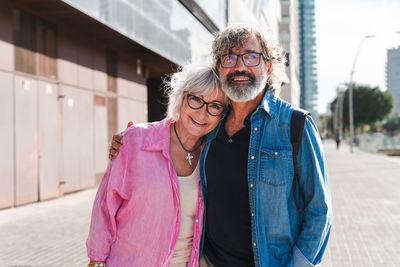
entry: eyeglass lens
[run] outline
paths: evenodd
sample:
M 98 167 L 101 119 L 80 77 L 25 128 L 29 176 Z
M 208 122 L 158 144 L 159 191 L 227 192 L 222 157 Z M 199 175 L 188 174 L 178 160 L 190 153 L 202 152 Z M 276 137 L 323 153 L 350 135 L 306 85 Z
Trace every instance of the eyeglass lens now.
M 187 98 L 189 107 L 190 107 L 193 109 L 199 109 L 203 107 L 206 103 L 206 109 L 209 114 L 213 116 L 216 116 L 222 114 L 224 107 L 221 105 L 217 103 L 211 102 L 207 102 L 203 100 L 203 99 L 199 97 L 194 95 L 188 94 Z
M 245 65 L 250 67 L 259 65 L 261 54 L 257 53 L 247 53 L 245 54 L 231 54 L 223 55 L 221 59 L 221 63 L 223 67 L 232 67 L 236 66 L 238 58 L 241 57 Z

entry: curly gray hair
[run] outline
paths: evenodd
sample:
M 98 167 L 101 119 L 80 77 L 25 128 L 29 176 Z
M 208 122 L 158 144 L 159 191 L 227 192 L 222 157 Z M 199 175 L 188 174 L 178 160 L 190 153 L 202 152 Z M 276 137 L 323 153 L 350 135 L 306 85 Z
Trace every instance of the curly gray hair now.
M 286 59 L 281 46 L 275 43 L 268 33 L 261 30 L 249 26 L 239 25 L 232 25 L 234 26 L 229 26 L 225 29 L 217 34 L 212 44 L 213 65 L 217 73 L 220 66 L 220 59 L 222 55 L 228 53 L 233 48 L 241 48 L 249 38 L 256 37 L 259 41 L 262 47 L 262 51 L 266 56 L 268 61 L 272 62 L 270 73 L 268 77 L 267 84 L 269 88 L 275 95 L 279 95 L 279 91 L 282 83 L 286 78 L 285 69 L 285 63 Z
M 212 67 L 208 65 L 196 64 L 188 64 L 180 69 L 172 75 L 170 80 L 164 80 L 165 91 L 168 98 L 167 116 L 172 118 L 177 121 L 180 116 L 180 111 L 185 93 L 193 93 L 206 95 L 216 89 L 216 95 L 225 93 L 220 88 L 219 78 Z M 228 98 L 224 94 L 224 105 L 228 103 Z

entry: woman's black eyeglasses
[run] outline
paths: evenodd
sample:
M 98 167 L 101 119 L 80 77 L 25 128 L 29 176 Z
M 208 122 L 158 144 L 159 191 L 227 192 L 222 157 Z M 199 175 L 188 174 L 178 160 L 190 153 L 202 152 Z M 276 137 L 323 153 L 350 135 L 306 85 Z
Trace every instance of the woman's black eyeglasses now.
M 208 113 L 212 116 L 218 116 L 222 114 L 225 108 L 222 104 L 215 102 L 207 102 L 202 99 L 202 98 L 192 94 L 187 94 L 187 102 L 189 107 L 196 110 L 200 109 L 205 105 L 206 105 L 206 109 Z

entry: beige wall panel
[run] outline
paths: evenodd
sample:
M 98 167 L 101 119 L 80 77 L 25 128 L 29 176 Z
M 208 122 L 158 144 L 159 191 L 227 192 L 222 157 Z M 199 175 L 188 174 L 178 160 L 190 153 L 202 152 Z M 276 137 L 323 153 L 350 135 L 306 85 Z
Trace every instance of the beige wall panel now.
M 8 73 L 0 72 L 0 82 L 1 86 L 0 91 L 0 119 L 1 123 L 0 130 L 0 146 L 2 149 L 0 164 L 0 208 L 10 207 L 14 205 L 14 136 L 13 113 L 13 75 Z
M 145 85 L 140 84 L 133 81 L 127 80 L 122 78 L 118 78 L 117 81 L 118 91 L 119 95 L 130 98 L 143 102 L 147 102 L 147 86 Z
M 14 48 L 12 44 L 13 36 L 13 24 L 12 9 L 6 6 L 1 6 L 0 9 L 0 59 L 1 57 L 0 64 L 0 70 L 6 70 L 10 71 L 14 70 Z
M 16 158 L 16 205 L 37 201 L 38 199 L 38 160 L 37 111 L 37 81 L 21 77 L 15 76 L 15 128 Z
M 145 103 L 134 100 L 123 98 L 119 97 L 121 98 L 118 98 L 118 132 L 125 130 L 126 126 L 129 121 L 133 121 L 136 123 L 143 122 L 147 122 L 147 103 Z
M 77 50 L 78 52 L 78 85 L 81 87 L 89 89 L 93 89 L 93 56 L 91 51 L 88 47 L 81 45 L 79 45 Z
M 38 111 L 39 123 L 39 196 L 40 200 L 52 198 L 59 196 L 60 192 L 59 187 L 59 160 L 58 117 L 57 84 L 39 81 L 38 86 L 38 99 L 39 107 Z
M 86 144 L 86 149 L 80 149 L 79 154 L 80 162 L 79 166 L 80 174 L 80 187 L 85 188 L 93 186 L 95 183 L 94 148 L 95 141 L 94 136 L 94 96 L 92 92 L 84 90 L 79 90 L 79 116 L 76 121 L 79 125 L 79 144 Z
M 94 184 L 94 159 L 93 106 L 93 92 L 82 90 L 68 86 L 62 86 L 63 95 L 66 96 L 63 98 L 62 121 L 62 141 L 62 156 L 63 154 L 62 178 L 65 183 L 63 187 L 63 192 L 70 192 L 85 188 Z M 84 143 L 84 149 L 81 148 Z
M 72 85 L 78 85 L 78 76 L 77 53 L 77 49 L 75 41 L 68 37 L 60 31 L 58 42 L 57 41 L 58 47 L 58 78 L 60 82 Z
M 122 96 L 144 102 L 147 102 L 147 86 L 142 84 L 146 82 L 142 75 L 137 73 L 137 63 L 136 59 L 129 55 L 123 54 L 122 53 L 118 55 L 118 77 L 117 82 L 118 94 Z M 141 66 L 141 71 L 143 71 L 143 62 Z
M 95 145 L 95 170 L 96 174 L 100 173 L 104 173 L 108 163 L 108 148 L 109 140 L 108 142 L 107 117 L 107 110 L 106 106 L 97 106 L 97 104 L 94 108 L 94 113 L 95 111 L 94 117 L 95 117 L 94 121 Z
M 80 65 L 78 67 L 79 82 L 79 86 L 88 89 L 93 89 L 93 70 L 84 66 Z
M 0 40 L 0 53 L 1 57 L 0 64 L 0 70 L 5 70 L 12 71 L 14 68 L 14 56 L 13 58 L 14 52 L 14 47 L 9 43 Z M 2 30 L 1 28 L 0 31 Z M 1 23 L 0 25 L 1 27 Z
M 98 49 L 94 51 L 93 58 L 93 86 L 94 90 L 105 92 L 107 91 L 107 83 L 106 62 L 106 50 L 104 49 Z

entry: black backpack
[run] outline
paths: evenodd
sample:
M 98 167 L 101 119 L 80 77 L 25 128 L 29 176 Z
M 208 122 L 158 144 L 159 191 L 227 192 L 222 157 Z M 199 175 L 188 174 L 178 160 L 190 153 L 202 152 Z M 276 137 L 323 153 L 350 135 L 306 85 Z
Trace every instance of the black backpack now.
M 293 185 L 293 194 L 296 207 L 298 212 L 303 213 L 303 211 L 300 207 L 297 198 L 296 193 L 297 189 L 297 185 L 299 182 L 299 177 L 297 163 L 297 157 L 301 144 L 304 131 L 306 117 L 311 114 L 307 111 L 300 109 L 294 109 L 291 116 L 290 127 L 290 135 L 291 143 L 293 151 L 293 164 L 294 168 Z

